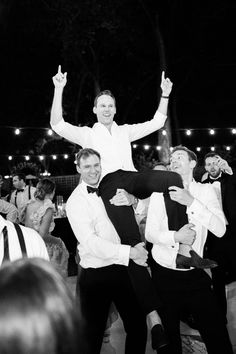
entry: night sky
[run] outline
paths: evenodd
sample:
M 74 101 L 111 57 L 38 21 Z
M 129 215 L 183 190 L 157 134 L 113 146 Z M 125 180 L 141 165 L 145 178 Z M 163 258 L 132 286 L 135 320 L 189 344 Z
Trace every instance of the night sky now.
M 13 166 L 25 159 L 19 155 L 60 154 L 67 153 L 73 156 L 77 148 L 58 138 L 48 136 L 50 107 L 52 102 L 53 86 L 51 78 L 56 72 L 59 63 L 63 71 L 68 71 L 68 81 L 63 100 L 65 119 L 74 124 L 91 125 L 96 121 L 92 111 L 94 95 L 98 89 L 111 89 L 117 99 L 117 122 L 126 123 L 141 122 L 151 118 L 157 108 L 160 94 L 159 90 L 161 71 L 165 70 L 174 83 L 169 109 L 169 117 L 172 130 L 172 146 L 181 143 L 193 149 L 197 146 L 202 146 L 202 154 L 208 152 L 210 147 L 214 145 L 221 152 L 225 153 L 225 146 L 231 146 L 231 151 L 224 155 L 234 164 L 236 158 L 235 136 L 229 128 L 236 128 L 235 114 L 236 102 L 236 42 L 235 38 L 236 28 L 236 2 L 227 0 L 221 1 L 159 0 L 86 0 L 19 0 L 0 0 L 1 79 L 1 99 L 0 112 L 1 120 L 0 143 L 1 166 L 0 173 L 6 174 L 11 172 Z M 74 171 L 73 160 L 64 161 L 45 162 L 44 168 L 50 169 L 55 174 L 70 173 Z M 138 142 L 142 147 L 145 142 L 157 146 L 157 133 Z M 14 136 L 14 127 L 22 128 L 20 136 Z M 214 136 L 209 135 L 208 128 L 217 128 Z M 191 136 L 186 136 L 185 131 L 185 129 L 194 129 Z M 14 155 L 13 161 L 8 162 L 7 155 Z

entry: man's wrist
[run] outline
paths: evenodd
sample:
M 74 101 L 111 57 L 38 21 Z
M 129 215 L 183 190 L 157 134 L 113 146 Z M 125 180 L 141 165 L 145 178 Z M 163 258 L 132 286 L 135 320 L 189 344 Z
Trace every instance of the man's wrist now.
M 168 99 L 169 99 L 169 95 L 162 94 L 161 97 L 161 98 Z
M 136 249 L 133 247 L 131 247 L 130 250 L 129 258 L 131 259 L 135 259 L 137 256 L 137 249 Z

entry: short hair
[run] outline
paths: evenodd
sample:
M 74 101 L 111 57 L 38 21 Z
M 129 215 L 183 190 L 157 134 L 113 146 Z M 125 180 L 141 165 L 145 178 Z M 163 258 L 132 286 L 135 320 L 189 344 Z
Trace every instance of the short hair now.
M 25 258 L 12 262 L 8 262 L 3 265 L 0 270 L 0 353 L 11 354 L 24 354 L 28 353 L 41 354 L 74 354 L 78 353 L 78 345 L 79 343 L 77 329 L 79 324 L 79 315 L 76 311 L 73 295 L 62 278 L 49 262 L 42 259 L 36 258 L 27 259 Z
M 100 92 L 99 92 L 97 96 L 95 97 L 94 102 L 94 107 L 98 106 L 97 105 L 98 98 L 103 95 L 106 95 L 112 97 L 114 101 L 115 107 L 116 105 L 116 100 L 114 96 L 110 90 L 104 90 Z
M 175 152 L 176 151 L 183 151 L 187 152 L 188 156 L 190 161 L 193 160 L 197 162 L 197 155 L 191 150 L 184 146 L 180 145 L 179 145 L 175 147 L 174 147 L 171 153 L 171 154 Z
M 95 150 L 91 148 L 83 148 L 85 149 L 81 149 L 76 155 L 76 163 L 79 167 L 80 165 L 80 163 L 81 159 L 85 159 L 92 155 L 96 155 L 99 159 L 100 161 L 101 159 L 101 157 L 99 153 Z
M 14 174 L 13 174 L 12 178 L 17 177 L 18 177 L 19 180 L 24 180 L 25 183 L 26 181 L 26 177 L 24 173 L 16 173 Z
M 207 153 L 204 157 L 204 165 L 205 163 L 207 158 L 212 157 L 220 156 L 218 153 L 214 152 L 211 152 Z
M 44 200 L 46 195 L 53 193 L 56 187 L 55 183 L 51 180 L 47 178 L 43 178 L 45 179 L 40 180 L 36 186 L 36 190 L 34 194 L 34 197 L 40 200 Z

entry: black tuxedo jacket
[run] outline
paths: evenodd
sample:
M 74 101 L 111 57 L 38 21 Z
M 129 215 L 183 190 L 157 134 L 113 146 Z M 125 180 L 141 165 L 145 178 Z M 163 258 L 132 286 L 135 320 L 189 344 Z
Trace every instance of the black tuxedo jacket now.
M 227 239 L 227 240 L 231 239 L 236 241 L 236 171 L 233 171 L 233 175 L 229 175 L 223 172 L 220 180 L 221 188 L 222 204 L 224 213 L 229 224 L 227 228 L 226 234 L 224 235 L 222 239 L 219 239 L 213 235 L 208 231 L 208 238 L 207 243 L 210 247 L 210 244 L 214 243 L 214 244 Z M 201 183 L 209 183 L 209 177 Z

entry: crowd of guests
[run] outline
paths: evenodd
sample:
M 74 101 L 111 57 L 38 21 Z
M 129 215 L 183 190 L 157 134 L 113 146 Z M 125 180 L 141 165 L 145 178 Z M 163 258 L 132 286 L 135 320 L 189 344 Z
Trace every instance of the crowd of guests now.
M 59 65 L 57 74 L 52 78 L 55 87 L 51 115 L 51 126 L 58 134 L 82 147 L 76 157 L 76 167 L 81 180 L 68 199 L 66 205 L 67 216 L 78 243 L 79 268 L 75 298 L 68 290 L 64 280 L 67 274 L 68 252 L 62 239 L 51 235 L 54 225 L 54 206 L 55 184 L 48 178 L 40 180 L 35 187 L 28 186 L 22 174 L 13 175 L 14 190 L 7 201 L 0 199 L 1 211 L 7 218 L 0 217 L 0 229 L 1 235 L 0 260 L 2 264 L 0 271 L 0 352 L 7 354 L 18 352 L 22 354 L 34 353 L 63 354 L 69 353 L 100 354 L 111 306 L 115 306 L 123 322 L 126 335 L 125 354 L 145 354 L 148 328 L 150 331 L 152 348 L 155 353 L 182 354 L 180 322 L 185 314 L 192 318 L 205 344 L 209 354 L 233 353 L 227 329 L 227 305 L 225 293 L 225 285 L 230 273 L 233 278 L 236 274 L 234 251 L 236 242 L 234 235 L 236 217 L 234 203 L 236 195 L 236 181 L 234 172 L 226 161 L 215 153 L 206 155 L 204 160 L 206 175 L 202 183 L 194 181 L 194 170 L 197 164 L 197 155 L 185 146 L 176 146 L 171 153 L 169 167 L 159 163 L 153 170 L 135 172 L 131 154 L 131 142 L 143 137 L 161 128 L 167 117 L 168 99 L 172 89 L 172 82 L 162 72 L 160 104 L 153 118 L 143 123 L 119 126 L 113 121 L 116 111 L 116 99 L 109 90 L 103 91 L 95 98 L 93 110 L 99 121 L 91 128 L 74 126 L 64 121 L 62 113 L 62 96 L 68 78 Z

